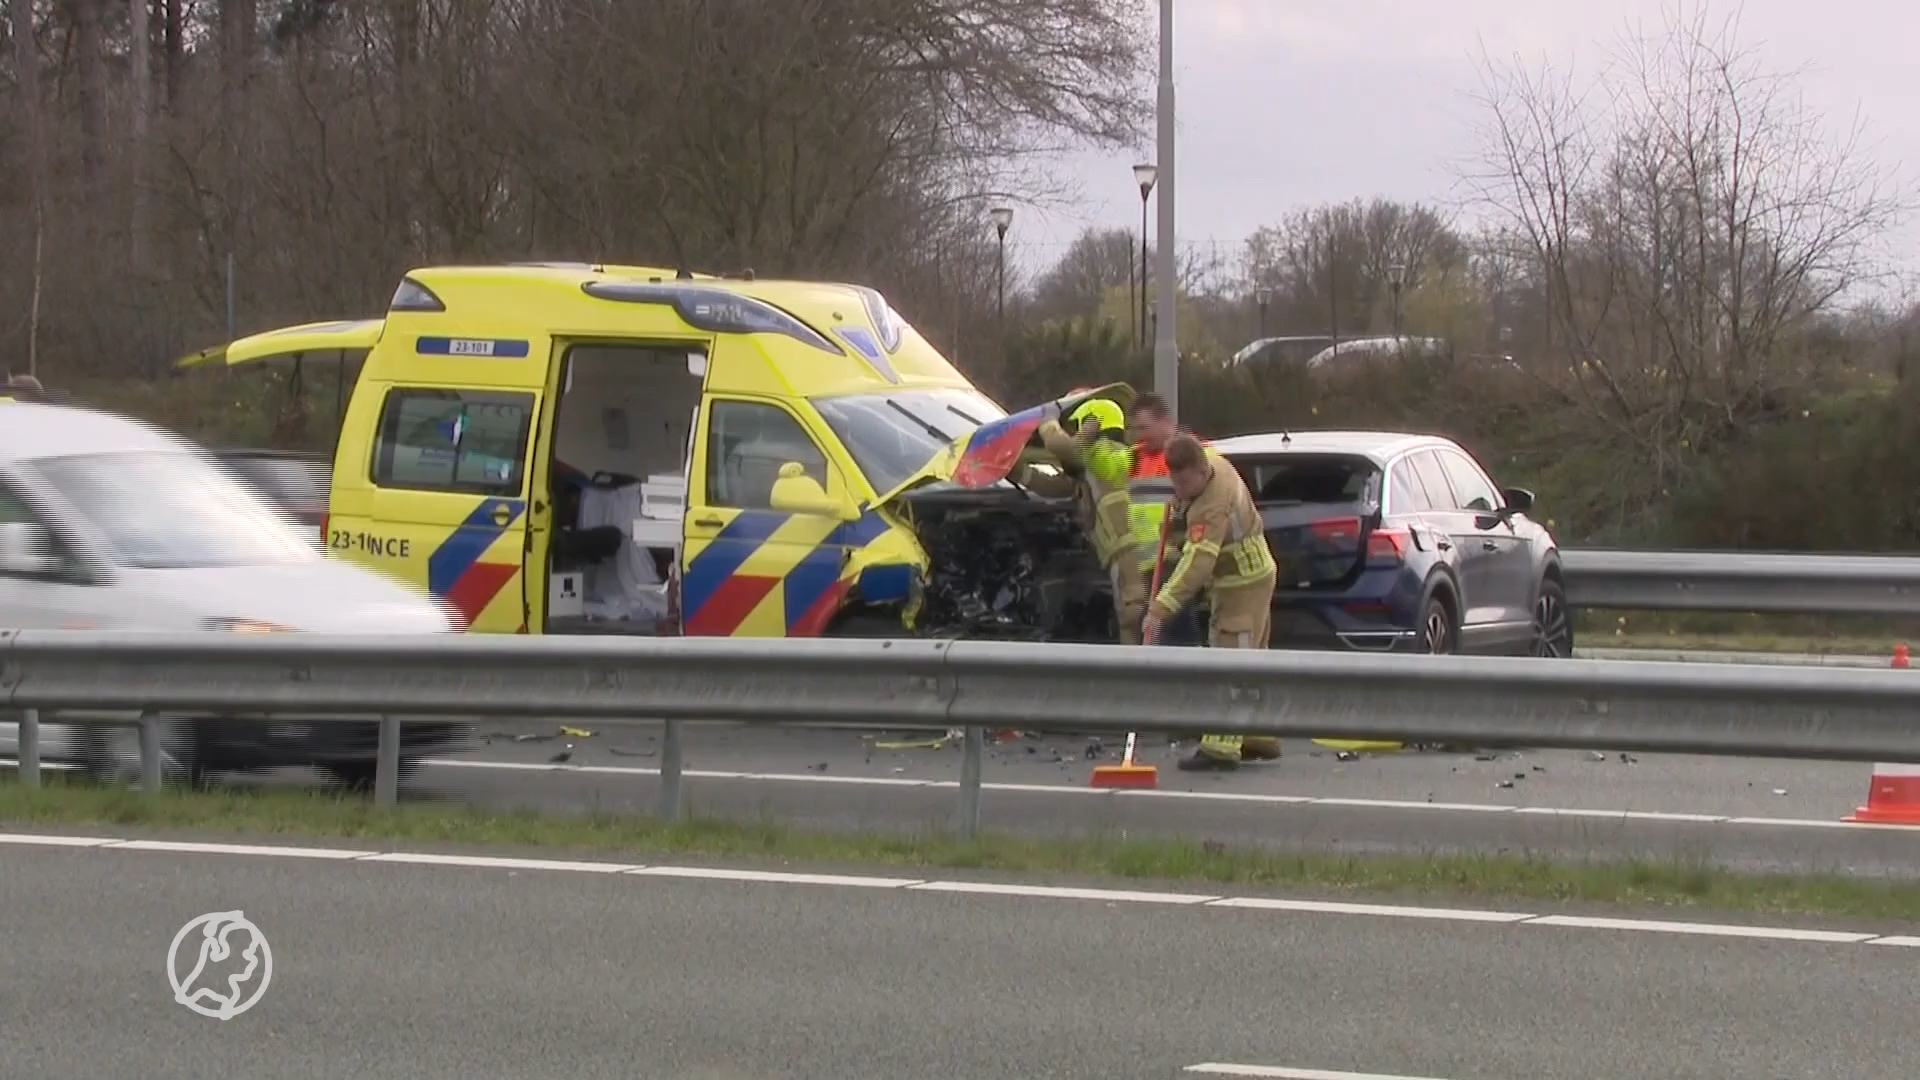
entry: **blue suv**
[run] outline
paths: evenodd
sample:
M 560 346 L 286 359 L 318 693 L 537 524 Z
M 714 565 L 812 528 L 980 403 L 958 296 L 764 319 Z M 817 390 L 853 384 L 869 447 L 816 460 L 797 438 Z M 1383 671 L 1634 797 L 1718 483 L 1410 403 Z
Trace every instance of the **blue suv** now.
M 1303 431 L 1232 437 L 1211 444 L 1234 464 L 1256 497 L 1279 572 L 1274 601 L 1272 646 L 1279 648 L 1318 648 L 1566 657 L 1572 655 L 1573 633 L 1557 547 L 1549 530 L 1529 517 L 1534 495 L 1521 488 L 1501 489 L 1461 446 L 1441 437 L 1383 432 Z

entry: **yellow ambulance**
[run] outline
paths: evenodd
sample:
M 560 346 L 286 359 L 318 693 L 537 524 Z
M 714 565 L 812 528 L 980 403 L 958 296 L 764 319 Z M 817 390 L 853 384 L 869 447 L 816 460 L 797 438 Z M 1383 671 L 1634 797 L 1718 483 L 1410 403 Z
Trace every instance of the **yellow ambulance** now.
M 1029 453 L 1038 424 L 1091 393 L 1130 399 L 1123 384 L 1082 392 L 1011 416 L 979 391 L 869 287 L 716 277 L 648 267 L 549 263 L 415 269 L 403 278 L 384 318 L 307 324 L 262 333 L 186 357 L 182 367 L 365 359 L 344 403 L 323 538 L 335 554 L 426 586 L 477 632 L 791 636 L 952 632 L 1051 640 L 1113 640 L 1104 582 L 1059 496 L 1059 477 Z

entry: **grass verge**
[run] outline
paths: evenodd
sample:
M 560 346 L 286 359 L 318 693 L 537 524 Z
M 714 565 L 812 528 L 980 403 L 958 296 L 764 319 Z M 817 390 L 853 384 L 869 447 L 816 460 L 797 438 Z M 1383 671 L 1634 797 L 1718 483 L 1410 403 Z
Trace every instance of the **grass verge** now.
M 805 832 L 776 825 L 697 820 L 672 823 L 641 817 L 545 814 L 445 804 L 409 805 L 379 812 L 366 799 L 337 794 L 287 790 L 169 791 L 156 796 L 56 779 L 39 792 L 0 780 L 0 828 L 17 830 L 37 826 L 177 830 L 236 836 L 545 848 L 630 857 L 681 857 L 1052 875 L 1193 884 L 1290 887 L 1317 892 L 1568 903 L 1572 902 L 1876 920 L 1920 921 L 1920 884 L 1822 875 L 1743 875 L 1687 861 L 1565 862 L 1514 855 L 1369 856 L 1298 854 L 1231 848 L 1205 840 L 1107 837 L 1051 839 L 988 835 L 968 844 L 939 835 Z

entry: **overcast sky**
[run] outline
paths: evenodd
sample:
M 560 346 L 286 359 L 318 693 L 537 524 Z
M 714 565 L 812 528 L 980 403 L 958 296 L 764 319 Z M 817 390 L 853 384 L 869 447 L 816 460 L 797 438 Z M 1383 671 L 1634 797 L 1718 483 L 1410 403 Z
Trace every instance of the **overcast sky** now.
M 1632 25 L 1656 30 L 1670 0 L 1176 0 L 1175 52 L 1178 126 L 1177 232 L 1181 246 L 1214 245 L 1233 255 L 1246 234 L 1298 206 L 1361 196 L 1446 202 L 1460 198 L 1458 161 L 1472 152 L 1483 111 L 1476 103 L 1481 43 L 1493 55 L 1573 65 L 1576 75 L 1597 71 Z M 1739 15 L 1739 39 L 1775 70 L 1807 68 L 1801 82 L 1807 102 L 1827 114 L 1836 137 L 1863 119 L 1876 157 L 1911 178 L 1920 164 L 1920 77 L 1912 56 L 1920 43 L 1920 7 L 1894 0 L 1750 0 L 1711 5 L 1713 18 Z M 1043 268 L 1087 225 L 1139 226 L 1140 202 L 1129 167 L 1152 156 L 1150 145 L 1136 152 L 1074 155 L 1058 171 L 1077 188 L 1067 207 L 1021 207 L 1009 237 L 1010 253 L 1023 268 Z M 1903 235 L 1902 250 L 1920 248 Z

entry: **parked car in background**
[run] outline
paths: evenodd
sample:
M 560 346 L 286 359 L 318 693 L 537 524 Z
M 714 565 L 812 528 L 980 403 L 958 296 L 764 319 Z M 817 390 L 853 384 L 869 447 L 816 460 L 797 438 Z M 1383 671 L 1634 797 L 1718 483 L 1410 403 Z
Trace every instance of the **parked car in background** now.
M 1530 517 L 1534 496 L 1522 488 L 1500 488 L 1465 450 L 1445 438 L 1388 432 L 1300 431 L 1229 437 L 1213 444 L 1241 473 L 1257 500 L 1280 575 L 1274 595 L 1274 647 L 1554 656 L 1571 656 L 1573 632 L 1556 543 L 1549 530 Z
M 411 635 L 449 632 L 453 626 L 444 609 L 424 594 L 370 570 L 326 557 L 308 536 L 191 443 L 132 420 L 85 409 L 14 401 L 0 405 L 0 624 L 17 629 L 84 629 L 224 633 L 325 632 Z M 212 772 L 309 765 L 357 786 L 372 779 L 378 723 L 368 720 L 332 721 L 318 716 L 170 716 L 163 744 L 170 772 L 191 780 Z M 132 733 L 60 724 L 50 716 L 43 743 L 46 759 L 104 772 L 127 767 Z M 451 749 L 466 741 L 468 724 L 429 721 L 404 726 L 403 764 Z M 0 754 L 17 754 L 17 726 L 0 722 Z
M 221 449 L 213 451 L 214 457 L 240 477 L 249 487 L 286 513 L 324 544 L 324 528 L 327 516 L 332 461 L 323 455 L 249 449 Z

